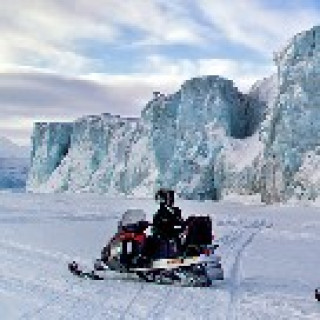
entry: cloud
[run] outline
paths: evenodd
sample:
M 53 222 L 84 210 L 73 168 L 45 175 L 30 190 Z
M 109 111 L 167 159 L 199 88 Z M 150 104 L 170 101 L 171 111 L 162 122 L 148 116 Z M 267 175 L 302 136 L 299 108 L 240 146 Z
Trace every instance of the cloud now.
M 127 116 L 138 115 L 155 90 L 170 93 L 178 89 L 183 81 L 196 76 L 215 74 L 233 80 L 241 90 L 247 90 L 257 80 L 273 73 L 272 52 L 282 46 L 284 42 L 296 33 L 308 28 L 319 22 L 319 15 L 313 6 L 303 6 L 301 1 L 290 1 L 290 5 L 284 9 L 280 6 L 266 6 L 267 0 L 248 0 L 244 1 L 224 0 L 124 0 L 29 0 L 0 1 L 0 136 L 5 135 L 20 143 L 28 143 L 34 121 L 71 121 L 86 114 L 98 114 L 105 112 Z M 252 60 L 252 51 L 257 53 L 257 58 Z
M 249 0 L 243 1 L 223 0 L 176 0 L 172 1 L 158 0 L 128 0 L 124 1 L 114 0 L 97 0 L 93 2 L 88 0 L 30 0 L 27 7 L 22 0 L 0 1 L 0 70 L 12 66 L 26 66 L 42 68 L 70 75 L 80 75 L 100 71 L 109 72 L 119 48 L 132 52 L 132 60 L 135 65 L 137 56 L 156 54 L 160 46 L 187 45 L 201 49 L 206 48 L 206 56 L 196 57 L 201 59 L 215 58 L 214 53 L 217 48 L 227 47 L 229 42 L 258 51 L 261 56 L 272 57 L 272 51 L 277 50 L 290 37 L 296 33 L 308 28 L 319 22 L 319 13 L 310 6 L 292 5 L 282 10 L 278 7 L 266 6 L 266 0 Z M 104 44 L 103 50 L 109 53 L 96 57 L 95 52 L 97 43 Z M 128 66 L 131 62 L 123 61 L 123 66 Z M 136 47 L 137 53 L 131 49 Z M 181 54 L 177 48 L 177 55 Z
M 30 1 L 27 6 L 23 5 L 20 0 L 14 0 L 0 3 L 0 20 L 6 22 L 0 25 L 1 36 L 0 41 L 1 51 L 0 55 L 1 59 L 1 66 L 11 65 L 38 66 L 58 69 L 58 71 L 67 66 L 70 72 L 82 70 L 89 66 L 92 67 L 91 59 L 84 56 L 75 50 L 73 41 L 79 37 L 95 37 L 99 35 L 110 42 L 115 36 L 115 32 L 109 25 L 99 25 L 92 22 L 85 16 L 77 15 L 73 12 L 69 11 L 58 5 L 61 1 Z
M 271 52 L 279 50 L 287 40 L 297 33 L 310 28 L 319 23 L 320 13 L 313 8 L 303 6 L 301 2 L 297 5 L 283 8 L 277 7 L 268 7 L 264 4 L 268 1 L 256 0 L 237 1 L 231 0 L 218 1 L 206 0 L 198 0 L 199 6 L 202 10 L 203 14 L 208 18 L 212 25 L 218 29 L 228 39 L 233 42 L 244 45 L 257 51 L 263 55 L 271 56 Z
M 151 99 L 153 91 L 159 91 L 169 94 L 179 89 L 183 81 L 195 76 L 216 74 L 235 81 L 236 85 L 243 90 L 247 90 L 255 81 L 273 72 L 267 66 L 250 63 L 243 63 L 227 59 L 171 60 L 163 56 L 153 55 L 147 57 L 144 72 L 133 74 L 119 74 L 115 75 L 99 73 L 93 73 L 76 77 L 64 76 L 58 73 L 45 73 L 29 68 L 19 69 L 15 71 L 0 73 L 0 108 L 1 112 L 0 127 L 0 136 L 6 136 L 21 144 L 29 144 L 32 129 L 34 121 L 72 121 L 84 115 L 107 113 L 118 114 L 122 116 L 139 116 L 147 101 Z
M 152 55 L 146 58 L 146 70 L 151 73 L 152 71 L 157 70 L 158 77 L 166 75 L 168 77 L 175 78 L 178 83 L 193 77 L 208 75 L 217 75 L 234 81 L 236 86 L 241 90 L 247 92 L 254 83 L 254 82 L 272 74 L 276 71 L 272 64 L 271 59 L 269 64 L 246 61 L 239 61 L 231 59 L 214 58 L 210 59 L 169 59 L 164 56 L 156 55 Z
M 90 57 L 90 53 L 82 52 L 79 43 L 92 40 L 99 41 L 108 45 L 134 45 L 145 46 L 175 44 L 179 43 L 196 45 L 204 42 L 205 28 L 199 23 L 193 20 L 188 10 L 183 10 L 183 3 L 175 6 L 175 10 L 160 1 L 130 0 L 125 1 L 111 0 L 95 0 L 94 2 L 86 0 L 45 0 L 35 0 L 29 1 L 27 6 L 20 0 L 1 1 L 0 6 L 0 29 L 1 34 L 0 43 L 1 50 L 0 55 L 0 68 L 9 65 L 18 65 L 49 68 L 57 71 L 68 70 L 68 74 L 77 74 L 86 73 L 90 69 L 98 70 L 103 64 L 107 66 L 111 61 L 106 60 L 98 61 Z M 132 34 L 138 34 L 137 39 L 133 41 Z M 130 35 L 125 34 L 130 30 Z
M 301 2 L 290 1 L 296 5 L 287 6 L 282 10 L 278 7 L 266 6 L 267 0 L 248 0 L 244 1 L 224 0 L 175 0 L 171 1 L 159 0 L 128 0 L 124 1 L 114 0 L 97 0 L 93 2 L 88 0 L 29 0 L 27 7 L 22 0 L 0 1 L 0 48 L 0 69 L 10 65 L 28 66 L 45 68 L 72 75 L 96 72 L 103 69 L 108 73 L 108 65 L 112 64 L 113 56 L 96 59 L 94 55 L 95 48 L 89 42 L 106 44 L 105 51 L 113 47 L 127 49 L 140 47 L 140 54 L 157 54 L 158 46 L 187 45 L 208 49 L 206 58 L 210 58 L 210 48 L 223 47 L 229 42 L 244 46 L 257 51 L 263 56 L 271 57 L 273 51 L 278 49 L 290 37 L 296 33 L 308 28 L 319 22 L 319 12 L 310 6 L 303 6 Z
M 75 118 L 87 113 L 98 114 L 105 112 L 110 112 L 125 115 L 135 115 L 139 113 L 139 107 L 135 106 L 135 102 L 144 100 L 146 94 L 145 90 L 151 90 L 147 83 L 136 83 L 133 88 L 133 81 L 121 86 L 121 83 L 110 83 L 106 85 L 93 81 L 62 76 L 57 74 L 25 73 L 9 73 L 0 75 L 0 82 L 1 110 L 5 113 L 11 112 L 14 115 L 18 115 L 35 118 L 44 117 Z
M 171 92 L 176 83 L 163 76 L 162 82 L 157 76 L 147 78 L 143 75 L 122 75 L 112 76 L 93 74 L 84 78 L 68 77 L 57 74 L 36 72 L 29 69 L 22 72 L 8 72 L 0 74 L 0 137 L 5 136 L 20 144 L 29 144 L 34 121 L 72 121 L 84 115 L 93 114 L 110 113 L 125 116 L 139 116 L 141 111 L 145 104 L 152 96 L 153 90 Z

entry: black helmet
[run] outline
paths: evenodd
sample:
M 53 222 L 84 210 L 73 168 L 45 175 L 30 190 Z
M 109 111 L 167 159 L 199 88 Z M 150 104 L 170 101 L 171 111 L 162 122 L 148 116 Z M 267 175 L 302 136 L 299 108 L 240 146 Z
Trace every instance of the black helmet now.
M 170 206 L 172 206 L 174 202 L 174 191 L 168 189 L 162 188 L 158 190 L 155 195 L 155 200 Z

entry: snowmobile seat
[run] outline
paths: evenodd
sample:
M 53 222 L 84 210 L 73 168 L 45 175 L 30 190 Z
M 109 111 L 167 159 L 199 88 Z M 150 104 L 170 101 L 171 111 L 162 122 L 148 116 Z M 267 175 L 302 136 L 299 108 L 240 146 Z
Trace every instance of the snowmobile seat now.
M 141 252 L 143 256 L 148 257 L 151 259 L 171 258 L 175 257 L 178 253 L 177 249 L 177 245 L 173 239 L 169 240 L 167 239 L 163 239 L 159 237 L 152 236 L 148 236 L 145 242 Z
M 186 246 L 197 246 L 208 245 L 212 244 L 212 222 L 209 216 L 190 216 L 186 221 L 187 234 L 186 237 Z
M 159 259 L 175 258 L 178 254 L 177 245 L 175 240 L 173 239 L 167 240 L 169 239 L 163 239 L 159 238 L 158 240 L 157 238 L 157 249 L 156 247 L 154 258 Z

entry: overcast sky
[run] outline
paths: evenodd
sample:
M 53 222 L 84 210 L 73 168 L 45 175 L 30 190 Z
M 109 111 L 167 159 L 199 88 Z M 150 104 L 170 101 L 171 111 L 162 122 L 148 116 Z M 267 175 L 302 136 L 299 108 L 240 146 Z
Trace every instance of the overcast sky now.
M 184 80 L 198 75 L 217 74 L 233 80 L 241 90 L 247 90 L 255 81 L 273 73 L 273 52 L 278 50 L 295 34 L 320 23 L 320 0 L 314 0 L 33 0 L 0 0 L 0 135 L 23 145 L 29 144 L 33 121 L 71 121 L 85 114 L 98 114 L 106 112 L 128 116 L 138 116 L 146 101 L 152 97 L 152 91 L 159 90 L 167 93 L 176 91 Z

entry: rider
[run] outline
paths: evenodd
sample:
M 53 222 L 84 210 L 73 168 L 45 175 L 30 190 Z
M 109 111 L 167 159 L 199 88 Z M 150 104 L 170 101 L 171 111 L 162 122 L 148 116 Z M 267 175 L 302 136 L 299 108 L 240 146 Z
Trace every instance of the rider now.
M 181 233 L 184 222 L 181 216 L 181 212 L 180 208 L 174 206 L 174 191 L 162 188 L 155 193 L 155 200 L 160 202 L 160 207 L 154 216 L 153 221 L 153 230 L 152 230 L 154 239 L 157 241 L 160 249 L 160 255 L 163 256 L 163 255 L 167 257 L 173 254 L 174 255 L 180 248 L 180 240 L 179 236 Z

